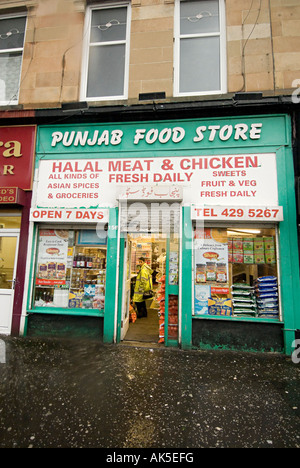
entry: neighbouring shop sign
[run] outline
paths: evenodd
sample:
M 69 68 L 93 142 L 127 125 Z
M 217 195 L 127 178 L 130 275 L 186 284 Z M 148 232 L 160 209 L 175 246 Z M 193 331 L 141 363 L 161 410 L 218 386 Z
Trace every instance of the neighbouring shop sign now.
M 25 195 L 24 191 L 16 187 L 1 187 L 0 190 L 0 204 L 21 204 L 21 205 L 25 203 Z
M 26 190 L 31 190 L 32 186 L 34 158 L 36 131 L 36 126 L 15 126 L 13 127 L 0 127 L 0 186 L 5 187 L 17 187 Z
M 39 209 L 33 208 L 30 212 L 30 221 L 37 221 L 66 222 L 96 222 L 107 223 L 109 220 L 109 214 L 108 210 L 92 209 L 78 209 L 74 210 L 70 209 Z
M 174 200 L 178 199 L 175 188 L 180 187 L 180 197 L 186 203 L 229 205 L 239 205 L 243 199 L 243 205 L 274 206 L 278 204 L 276 157 L 275 153 L 258 153 L 250 154 L 243 154 L 215 155 L 131 158 L 125 159 L 94 159 L 40 160 L 39 167 L 36 207 L 53 207 L 76 208 L 102 206 L 115 206 L 118 198 L 130 199 L 135 190 L 149 194 L 146 199 L 159 200 L 161 196 L 161 187 L 172 187 L 171 192 L 174 196 Z
M 226 205 L 222 206 L 210 206 L 207 205 L 203 206 L 191 206 L 191 220 L 213 220 L 217 221 L 219 220 L 242 221 L 247 220 L 251 221 L 276 222 L 283 221 L 283 206 L 230 206 Z

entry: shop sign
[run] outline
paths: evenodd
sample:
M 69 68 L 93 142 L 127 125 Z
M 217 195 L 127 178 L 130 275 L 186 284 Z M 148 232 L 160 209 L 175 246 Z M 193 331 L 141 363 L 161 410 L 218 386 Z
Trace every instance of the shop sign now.
M 30 212 L 30 221 L 35 221 L 68 222 L 85 222 L 107 223 L 109 220 L 109 215 L 108 210 L 92 209 L 41 209 L 33 208 Z
M 275 153 L 212 155 L 117 159 L 40 160 L 36 205 L 43 207 L 68 207 L 115 206 L 118 199 L 136 199 L 159 200 L 165 192 L 160 189 L 168 187 L 172 188 L 167 197 L 174 200 L 182 199 L 184 203 L 196 203 L 224 205 L 240 205 L 243 199 L 243 205 L 268 205 L 273 206 L 278 204 L 276 157 Z
M 231 206 L 227 205 L 221 206 L 213 206 L 206 205 L 202 206 L 191 206 L 191 220 L 204 220 L 225 221 L 229 220 L 230 222 L 235 221 L 277 222 L 283 221 L 283 206 Z
M 130 153 L 144 151 L 170 150 L 174 151 L 190 149 L 197 150 L 207 148 L 253 147 L 258 145 L 262 146 L 269 145 L 275 146 L 281 144 L 288 143 L 288 136 L 286 132 L 286 116 L 258 116 L 256 117 L 227 117 L 209 120 L 205 119 L 152 122 L 138 122 L 117 124 L 67 125 L 45 126 L 39 127 L 38 142 L 38 152 L 42 154 L 68 154 L 109 153 L 114 152 L 119 153 L 125 151 Z
M 141 201 L 145 200 L 165 200 L 180 201 L 183 196 L 183 192 L 182 187 L 175 187 L 171 185 L 162 185 L 136 186 L 132 185 L 124 188 L 124 190 L 119 192 L 119 199 L 123 201 L 125 200 L 132 201 L 137 200 Z
M 25 202 L 24 198 L 25 196 L 25 192 L 24 194 L 23 190 L 19 189 L 16 187 L 1 187 L 0 190 L 0 204 L 21 204 L 21 205 Z
M 0 127 L 0 186 L 7 187 L 18 187 L 25 190 L 31 190 L 32 186 L 33 167 L 36 131 L 36 126 L 16 126 L 14 127 Z

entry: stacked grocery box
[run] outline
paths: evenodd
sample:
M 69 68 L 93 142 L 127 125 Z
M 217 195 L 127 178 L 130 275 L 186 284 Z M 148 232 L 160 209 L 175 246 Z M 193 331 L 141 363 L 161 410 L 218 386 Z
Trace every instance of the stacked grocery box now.
M 159 313 L 158 311 L 159 319 L 159 338 L 158 343 L 164 343 L 164 339 L 165 333 L 164 334 L 165 320 L 165 275 L 164 275 L 157 281 L 161 284 L 156 294 L 156 300 L 159 304 Z
M 178 296 L 174 295 L 169 295 L 168 306 L 168 339 L 177 339 L 178 337 Z
M 228 259 L 229 263 L 258 264 L 276 264 L 275 246 L 275 242 L 274 237 L 258 237 L 254 238 L 246 237 L 242 237 L 240 238 L 228 238 Z
M 258 237 L 254 239 L 254 263 L 259 264 L 276 264 L 275 245 L 274 237 Z
M 229 263 L 239 263 L 254 264 L 254 238 L 240 237 L 242 238 L 228 238 L 228 259 Z
M 243 263 L 246 264 L 253 264 L 254 262 L 254 242 L 253 238 L 243 238 Z
M 255 288 L 257 300 L 258 314 L 259 317 L 272 318 L 278 318 L 279 316 L 278 288 L 277 278 L 274 276 L 265 276 L 257 278 L 255 284 Z
M 241 238 L 233 238 L 232 241 L 232 257 L 233 263 L 243 263 L 243 242 Z
M 257 307 L 256 302 L 255 289 L 249 285 L 242 283 L 234 283 L 231 288 L 232 288 L 232 297 L 233 313 L 234 315 L 251 317 L 255 317 L 257 313 Z
M 265 259 L 265 263 L 270 264 L 274 264 L 276 263 L 275 244 L 274 237 L 264 237 L 264 245 Z

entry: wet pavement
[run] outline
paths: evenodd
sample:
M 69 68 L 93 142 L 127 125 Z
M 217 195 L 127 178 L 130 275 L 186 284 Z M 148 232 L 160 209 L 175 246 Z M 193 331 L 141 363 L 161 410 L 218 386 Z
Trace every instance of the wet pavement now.
M 106 345 L 93 341 L 0 337 L 0 448 L 66 448 L 147 449 L 238 448 L 300 448 L 300 364 L 294 364 L 290 357 L 274 354 L 237 353 L 230 351 L 188 351 L 159 347 L 144 347 L 125 345 Z

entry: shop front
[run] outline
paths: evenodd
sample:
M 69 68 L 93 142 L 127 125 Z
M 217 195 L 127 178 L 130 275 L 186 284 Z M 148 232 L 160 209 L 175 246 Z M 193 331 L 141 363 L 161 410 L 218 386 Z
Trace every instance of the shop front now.
M 0 174 L 0 335 L 19 334 L 24 286 L 26 257 L 23 253 L 27 250 L 29 218 L 34 161 L 34 154 L 36 131 L 36 126 L 17 126 L 13 127 L 0 127 L 0 157 L 1 161 Z
M 76 330 L 77 335 L 89 334 L 106 342 L 134 341 L 157 342 L 167 346 L 208 349 L 216 348 L 291 352 L 296 331 L 300 326 L 300 315 L 296 309 L 299 298 L 299 274 L 293 164 L 290 121 L 287 115 L 234 117 L 205 120 L 167 121 L 61 126 L 40 126 L 38 130 L 34 191 L 30 219 L 31 244 L 28 253 L 28 292 L 23 311 L 24 333 L 31 335 L 47 332 L 51 334 Z M 143 317 L 139 317 L 140 305 L 135 292 L 140 280 L 139 269 L 144 266 L 151 276 L 151 297 L 146 299 Z

